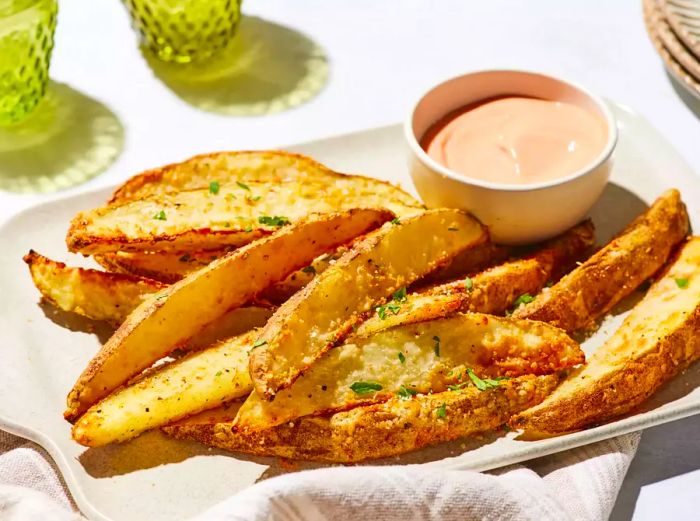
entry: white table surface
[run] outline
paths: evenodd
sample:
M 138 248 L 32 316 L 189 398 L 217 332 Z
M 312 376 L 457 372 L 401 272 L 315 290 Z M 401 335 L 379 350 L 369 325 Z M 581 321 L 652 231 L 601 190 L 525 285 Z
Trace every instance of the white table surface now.
M 154 76 L 138 51 L 124 9 L 118 0 L 61 0 L 51 77 L 108 105 L 125 127 L 125 148 L 116 162 L 102 175 L 61 195 L 110 185 L 144 169 L 206 151 L 272 147 L 400 121 L 416 96 L 439 79 L 480 68 L 520 68 L 540 70 L 574 80 L 605 96 L 621 101 L 645 115 L 677 148 L 690 165 L 700 173 L 700 103 L 679 98 L 644 31 L 640 0 L 521 1 L 333 0 L 248 0 L 243 11 L 301 31 L 324 48 L 331 64 L 328 86 L 313 100 L 294 109 L 263 117 L 230 117 L 203 112 L 184 103 Z M 700 416 L 647 430 L 611 518 L 639 520 L 697 516 L 692 494 L 700 487 Z M 0 192 L 0 222 L 19 210 L 56 195 L 42 196 L 16 195 Z

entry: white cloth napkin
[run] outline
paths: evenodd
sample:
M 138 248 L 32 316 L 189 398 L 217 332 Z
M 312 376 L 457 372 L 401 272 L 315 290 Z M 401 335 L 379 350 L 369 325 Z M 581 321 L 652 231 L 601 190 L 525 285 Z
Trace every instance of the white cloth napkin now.
M 634 433 L 532 461 L 524 465 L 516 465 L 486 473 L 467 471 L 438 471 L 416 466 L 356 467 L 336 467 L 284 475 L 266 480 L 231 497 L 198 516 L 195 521 L 256 521 L 261 520 L 292 521 L 309 520 L 334 521 L 365 519 L 372 521 L 401 520 L 451 521 L 478 520 L 596 521 L 608 519 L 625 475 L 639 443 L 640 433 Z M 49 456 L 35 444 L 0 431 L 0 521 L 74 521 L 81 518 Z

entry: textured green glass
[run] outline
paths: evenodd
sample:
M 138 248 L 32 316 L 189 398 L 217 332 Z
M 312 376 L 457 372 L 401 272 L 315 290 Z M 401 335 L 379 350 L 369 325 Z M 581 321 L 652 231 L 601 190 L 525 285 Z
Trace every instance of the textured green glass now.
M 236 31 L 240 18 L 240 8 L 242 0 L 123 0 L 131 17 L 133 27 L 140 35 L 142 43 L 162 60 L 169 62 L 186 63 L 205 60 L 227 46 Z
M 0 0 L 0 125 L 4 126 L 19 122 L 34 110 L 43 97 L 48 83 L 48 71 L 54 40 L 54 31 L 56 23 L 57 5 L 56 0 Z

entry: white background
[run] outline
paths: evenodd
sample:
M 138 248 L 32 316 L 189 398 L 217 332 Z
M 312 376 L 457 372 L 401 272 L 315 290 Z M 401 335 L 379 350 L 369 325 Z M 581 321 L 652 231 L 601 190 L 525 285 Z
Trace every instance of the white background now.
M 674 90 L 645 32 L 640 0 L 577 1 L 317 0 L 248 0 L 243 11 L 303 32 L 325 49 L 331 66 L 327 87 L 312 101 L 289 111 L 263 117 L 229 117 L 203 112 L 184 103 L 153 75 L 138 50 L 123 7 L 118 0 L 61 0 L 51 77 L 107 105 L 118 117 L 125 129 L 125 147 L 119 158 L 105 174 L 64 194 L 109 185 L 144 169 L 206 151 L 272 147 L 400 121 L 417 95 L 440 79 L 478 68 L 526 68 L 554 74 L 583 84 L 599 94 L 623 102 L 645 115 L 676 147 L 694 169 L 700 173 L 700 121 Z M 636 505 L 635 520 L 698 516 L 691 493 L 700 489 L 700 473 L 686 474 L 700 468 L 700 416 L 647 430 L 613 513 L 613 519 L 629 519 Z M 47 196 L 20 196 L 0 193 L 0 220 Z

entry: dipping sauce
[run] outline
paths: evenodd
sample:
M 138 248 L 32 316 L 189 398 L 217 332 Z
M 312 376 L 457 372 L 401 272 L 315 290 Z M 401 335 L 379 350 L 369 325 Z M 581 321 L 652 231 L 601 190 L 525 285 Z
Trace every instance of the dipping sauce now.
M 449 115 L 430 129 L 423 138 L 421 145 L 432 159 L 456 173 L 475 179 L 504 184 L 534 184 L 568 176 L 591 163 L 604 149 L 608 136 L 605 122 L 600 115 L 571 103 L 523 97 L 504 97 L 489 100 L 459 110 Z

